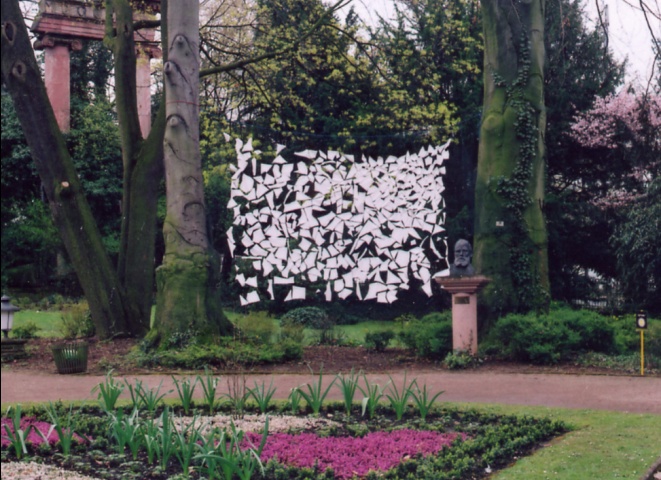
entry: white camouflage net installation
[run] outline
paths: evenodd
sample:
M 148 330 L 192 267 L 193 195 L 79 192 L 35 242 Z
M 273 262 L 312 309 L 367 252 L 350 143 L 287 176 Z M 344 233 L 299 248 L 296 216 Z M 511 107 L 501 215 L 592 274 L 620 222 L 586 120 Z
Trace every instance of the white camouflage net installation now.
M 240 298 L 242 306 L 261 301 L 259 275 L 266 280 L 265 293 L 274 299 L 274 285 L 285 285 L 288 290 L 285 301 L 305 299 L 311 284 L 325 283 L 325 300 L 354 298 L 389 303 L 396 301 L 398 291 L 408 289 L 411 275 L 422 282 L 422 290 L 431 297 L 431 261 L 445 261 L 446 244 L 444 235 L 443 162 L 449 158 L 448 144 L 420 149 L 419 153 L 396 157 L 364 158 L 360 161 L 336 151 L 304 151 L 294 154 L 302 159 L 295 163 L 288 163 L 279 154 L 285 146 L 277 145 L 275 158 L 270 163 L 260 162 L 261 152 L 253 149 L 252 140 L 244 142 L 236 138 L 237 166 L 232 165 L 231 197 L 228 206 L 233 212 L 234 220 L 228 234 L 230 252 L 243 262 L 251 262 L 255 276 L 238 273 L 235 280 L 248 292 Z

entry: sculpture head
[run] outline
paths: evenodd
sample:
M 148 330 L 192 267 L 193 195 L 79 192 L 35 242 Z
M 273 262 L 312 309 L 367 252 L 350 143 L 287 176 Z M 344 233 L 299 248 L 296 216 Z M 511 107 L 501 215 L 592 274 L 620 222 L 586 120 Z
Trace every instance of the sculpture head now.
M 459 268 L 466 268 L 471 265 L 472 253 L 472 247 L 469 242 L 463 239 L 459 239 L 455 244 L 454 251 L 455 258 L 454 261 L 454 265 Z
M 460 239 L 455 243 L 454 252 L 454 261 L 450 268 L 450 276 L 471 276 L 476 274 L 472 265 L 471 266 L 472 254 L 472 246 L 466 239 Z

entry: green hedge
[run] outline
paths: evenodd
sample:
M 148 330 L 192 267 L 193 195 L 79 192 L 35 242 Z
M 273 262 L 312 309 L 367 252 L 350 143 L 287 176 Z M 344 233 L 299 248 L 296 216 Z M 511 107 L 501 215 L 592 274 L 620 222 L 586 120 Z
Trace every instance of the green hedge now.
M 549 364 L 568 360 L 581 353 L 593 352 L 611 355 L 636 351 L 638 335 L 632 318 L 607 317 L 592 311 L 582 310 L 573 310 L 567 307 L 557 309 L 546 315 L 538 315 L 531 313 L 524 315 L 514 314 L 508 315 L 498 320 L 492 332 L 492 348 L 500 349 L 500 354 L 510 359 L 541 364 Z M 656 350 L 661 336 L 653 331 L 658 328 L 661 334 L 661 324 L 657 328 L 656 323 L 650 325 L 650 349 Z
M 418 356 L 442 361 L 448 353 L 452 351 L 452 328 L 451 311 L 430 313 L 419 320 L 413 320 L 404 325 L 402 330 L 398 336 L 400 341 L 408 348 L 414 351 Z
M 292 326 L 301 325 L 308 328 L 323 330 L 331 329 L 334 325 L 330 317 L 323 309 L 316 307 L 302 307 L 291 310 L 281 317 L 281 326 Z

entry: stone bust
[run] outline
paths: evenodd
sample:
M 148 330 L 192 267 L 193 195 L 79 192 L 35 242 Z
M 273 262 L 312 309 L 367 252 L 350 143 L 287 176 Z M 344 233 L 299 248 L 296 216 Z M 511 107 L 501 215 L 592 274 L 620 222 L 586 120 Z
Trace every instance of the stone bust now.
M 455 243 L 454 250 L 454 262 L 450 266 L 450 277 L 471 276 L 475 275 L 475 271 L 471 263 L 472 257 L 472 246 L 466 239 L 460 239 Z

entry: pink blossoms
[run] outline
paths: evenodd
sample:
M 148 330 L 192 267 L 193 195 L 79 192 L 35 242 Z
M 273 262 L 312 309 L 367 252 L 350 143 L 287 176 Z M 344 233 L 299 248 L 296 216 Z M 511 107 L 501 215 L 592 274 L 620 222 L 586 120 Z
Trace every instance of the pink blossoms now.
M 417 455 L 427 456 L 436 453 L 453 442 L 461 434 L 410 430 L 399 430 L 390 432 L 377 432 L 369 433 L 363 437 L 319 437 L 308 432 L 296 435 L 277 433 L 269 435 L 261 457 L 264 462 L 276 457 L 280 463 L 305 468 L 311 468 L 317 465 L 322 471 L 330 467 L 334 470 L 336 478 L 345 479 L 364 476 L 371 470 L 386 471 L 394 467 L 404 460 Z M 249 433 L 247 438 L 255 444 L 260 444 L 261 434 Z
M 33 427 L 26 439 L 26 444 L 31 444 L 35 446 L 41 445 L 44 441 L 44 437 L 37 432 L 41 432 L 44 436 L 48 434 L 52 424 L 43 421 L 39 421 L 33 418 L 21 418 L 20 428 L 23 430 L 27 429 L 31 424 Z M 13 424 L 10 418 L 3 418 L 1 421 L 1 443 L 2 447 L 8 447 L 10 442 L 5 429 L 8 427 L 11 432 L 14 432 Z M 53 429 L 48 437 L 48 443 L 54 445 L 59 441 L 59 437 L 56 431 Z M 74 434 L 75 441 L 83 442 L 83 438 L 76 434 Z

